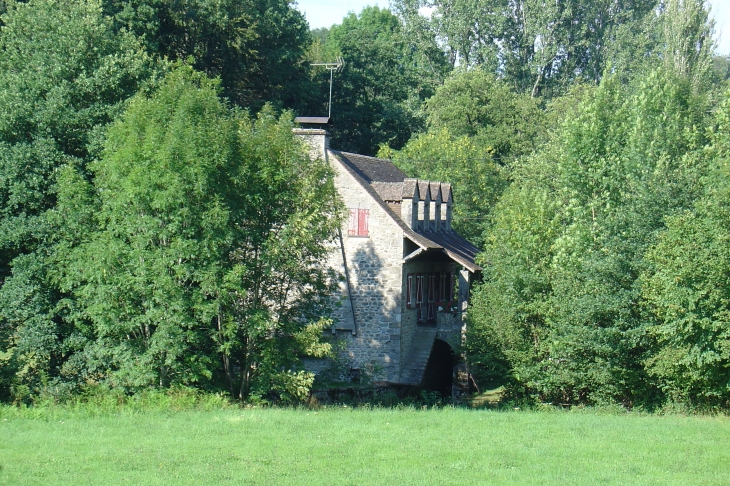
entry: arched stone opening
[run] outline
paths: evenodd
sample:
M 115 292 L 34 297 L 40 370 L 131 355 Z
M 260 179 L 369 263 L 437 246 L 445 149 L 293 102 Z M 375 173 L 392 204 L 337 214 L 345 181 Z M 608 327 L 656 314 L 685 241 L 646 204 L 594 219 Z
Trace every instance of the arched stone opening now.
M 455 358 L 454 351 L 448 343 L 437 338 L 434 342 L 424 374 L 422 379 L 421 386 L 424 390 L 432 391 L 440 393 L 444 397 L 449 397 L 452 395 L 453 373 L 453 368 L 455 364 Z

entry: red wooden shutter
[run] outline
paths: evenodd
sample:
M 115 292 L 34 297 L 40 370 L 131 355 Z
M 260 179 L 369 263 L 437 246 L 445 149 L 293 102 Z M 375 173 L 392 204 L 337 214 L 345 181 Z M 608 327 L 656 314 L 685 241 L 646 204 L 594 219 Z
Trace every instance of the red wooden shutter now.
M 423 286 L 424 276 L 421 274 L 417 274 L 416 279 L 417 286 L 416 287 L 416 302 L 419 303 L 423 302 L 423 296 L 424 298 L 423 291 L 424 291 Z
M 357 236 L 368 236 L 368 227 L 369 209 L 358 209 L 358 223 Z
M 358 209 L 349 209 L 349 217 L 348 236 L 356 236 L 358 229 Z

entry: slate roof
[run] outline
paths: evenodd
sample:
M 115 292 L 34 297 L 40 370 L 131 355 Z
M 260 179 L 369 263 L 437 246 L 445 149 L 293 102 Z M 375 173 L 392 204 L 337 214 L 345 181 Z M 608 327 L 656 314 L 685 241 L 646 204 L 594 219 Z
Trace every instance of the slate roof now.
M 409 227 L 393 209 L 389 203 L 413 196 L 417 182 L 421 200 L 425 200 L 426 194 L 433 194 L 433 200 L 438 193 L 439 183 L 431 184 L 427 181 L 409 179 L 389 160 L 330 150 L 330 151 L 356 179 L 360 184 L 403 230 L 405 236 L 426 251 L 441 251 L 472 272 L 482 271 L 474 260 L 479 249 L 461 236 L 454 232 L 428 232 L 416 231 Z M 443 201 L 447 201 L 451 194 L 451 184 L 440 184 Z
M 475 262 L 475 256 L 481 251 L 474 245 L 460 235 L 454 232 L 431 232 L 426 234 L 428 239 L 442 247 L 448 256 L 468 269 L 473 272 L 482 270 Z
M 440 184 L 430 184 L 431 196 L 431 200 L 434 201 L 438 198 L 438 196 L 440 189 Z
M 413 199 L 417 185 L 417 179 L 410 178 L 406 178 L 403 183 L 403 187 L 402 196 L 404 198 L 408 198 Z
M 404 187 L 404 182 L 372 182 L 371 185 L 382 199 L 387 202 L 390 201 L 401 201 L 403 197 Z
M 377 182 L 403 182 L 407 176 L 400 170 L 389 160 L 349 153 L 336 151 L 332 151 L 335 155 L 352 169 L 357 175 L 368 183 Z

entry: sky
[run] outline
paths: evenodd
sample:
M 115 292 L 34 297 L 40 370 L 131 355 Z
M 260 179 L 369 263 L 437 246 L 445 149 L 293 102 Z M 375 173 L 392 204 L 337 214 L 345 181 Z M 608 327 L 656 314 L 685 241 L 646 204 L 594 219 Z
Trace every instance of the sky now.
M 712 7 L 711 14 L 714 18 L 716 23 L 715 28 L 716 33 L 715 37 L 719 44 L 717 50 L 718 54 L 730 55 L 730 2 L 727 0 L 712 0 Z
M 373 1 L 353 0 L 298 0 L 298 10 L 304 12 L 311 28 L 329 27 L 335 24 L 339 24 L 349 11 L 360 12 L 366 5 L 375 5 L 386 8 L 389 4 L 388 0 Z M 712 5 L 711 14 L 715 20 L 715 37 L 718 42 L 717 54 L 730 55 L 730 0 L 711 0 L 708 2 Z

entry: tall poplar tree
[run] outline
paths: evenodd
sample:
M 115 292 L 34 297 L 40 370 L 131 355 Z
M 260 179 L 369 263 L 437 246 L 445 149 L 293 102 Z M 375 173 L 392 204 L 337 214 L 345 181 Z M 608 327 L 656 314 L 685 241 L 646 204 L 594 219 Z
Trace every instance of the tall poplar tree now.
M 625 43 L 624 38 L 643 27 L 645 14 L 653 15 L 658 0 L 641 0 L 617 2 L 610 0 L 560 0 L 549 2 L 538 0 L 509 1 L 505 0 L 396 0 L 394 10 L 404 22 L 418 27 L 406 30 L 419 39 L 427 30 L 445 51 L 452 65 L 470 68 L 478 65 L 502 76 L 519 92 L 526 92 L 533 96 L 544 95 L 551 97 L 564 93 L 575 78 L 598 82 L 608 62 L 613 57 L 612 44 L 618 43 L 625 47 L 633 43 Z M 421 12 L 422 7 L 429 7 L 429 17 L 425 18 Z

